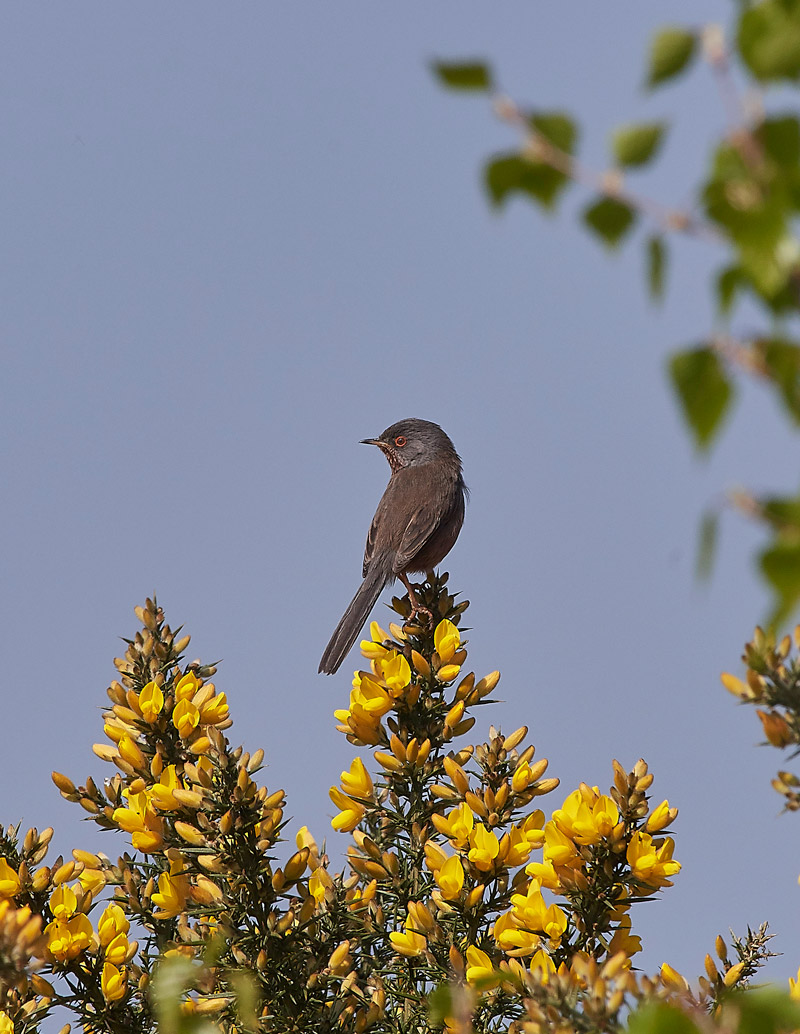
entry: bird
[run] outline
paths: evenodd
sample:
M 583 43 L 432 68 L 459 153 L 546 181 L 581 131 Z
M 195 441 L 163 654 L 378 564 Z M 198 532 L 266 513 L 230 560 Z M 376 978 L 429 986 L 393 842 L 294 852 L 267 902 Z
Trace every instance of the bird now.
M 447 434 L 435 422 L 409 417 L 393 424 L 377 437 L 364 439 L 360 443 L 377 446 L 387 458 L 391 469 L 390 479 L 373 518 L 367 537 L 362 573 L 363 581 L 338 624 L 323 654 L 319 667 L 319 673 L 334 674 L 355 641 L 384 586 L 398 577 L 407 589 L 412 606 L 411 621 L 419 613 L 428 611 L 419 603 L 407 577 L 409 573 L 430 571 L 442 561 L 456 542 L 463 523 L 468 491 L 463 478 L 461 459 Z

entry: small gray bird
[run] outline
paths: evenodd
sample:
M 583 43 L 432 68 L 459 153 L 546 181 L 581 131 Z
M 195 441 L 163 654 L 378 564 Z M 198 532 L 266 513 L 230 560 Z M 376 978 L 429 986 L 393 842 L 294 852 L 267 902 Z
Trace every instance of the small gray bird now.
M 412 618 L 422 611 L 406 575 L 431 570 L 446 556 L 456 541 L 463 523 L 467 490 L 462 475 L 461 461 L 448 435 L 434 422 L 411 418 L 393 424 L 377 438 L 363 440 L 363 444 L 376 445 L 383 451 L 393 472 L 369 529 L 363 564 L 363 582 L 346 610 L 322 656 L 319 672 L 335 674 L 357 637 L 384 586 L 398 577 L 406 587 L 413 607 Z

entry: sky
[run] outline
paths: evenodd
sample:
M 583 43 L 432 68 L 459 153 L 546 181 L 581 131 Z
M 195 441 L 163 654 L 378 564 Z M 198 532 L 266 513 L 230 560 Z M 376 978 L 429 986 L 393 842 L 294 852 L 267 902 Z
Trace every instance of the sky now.
M 720 671 L 740 672 L 740 651 L 769 602 L 752 566 L 761 532 L 726 512 L 714 578 L 700 586 L 693 575 L 698 521 L 730 486 L 792 491 L 796 441 L 762 388 L 748 385 L 711 457 L 697 458 L 663 372 L 670 351 L 700 341 L 715 324 L 709 285 L 725 254 L 705 242 L 674 240 L 666 302 L 653 308 L 644 291 L 642 231 L 611 258 L 578 225 L 588 194 L 573 188 L 554 217 L 515 199 L 500 215 L 489 208 L 480 181 L 485 158 L 518 143 L 481 97 L 445 92 L 430 75 L 430 60 L 487 57 L 507 93 L 526 106 L 571 111 L 582 125 L 580 156 L 591 168 L 605 168 L 609 130 L 632 119 L 672 121 L 662 160 L 631 183 L 668 204 L 686 205 L 725 117 L 706 68 L 649 96 L 642 89 L 647 41 L 661 23 L 726 22 L 734 7 L 720 0 L 588 5 L 569 0 L 465 6 L 452 0 L 398 5 L 293 3 L 46 4 L 31 0 L 8 15 L 1 45 L 0 472 L 0 571 L 5 680 L 0 822 L 56 827 L 55 851 L 86 847 L 116 856 L 124 842 L 96 831 L 51 785 L 53 768 L 80 782 L 110 774 L 93 754 L 113 661 L 138 626 L 132 609 L 155 591 L 170 623 L 193 634 L 189 656 L 222 663 L 215 682 L 232 704 L 232 741 L 266 751 L 265 783 L 288 792 L 289 835 L 305 824 L 340 858 L 347 839 L 331 832 L 329 790 L 356 752 L 336 730 L 332 710 L 346 706 L 356 651 L 333 679 L 316 674 L 321 652 L 360 579 L 365 532 L 389 474 L 381 455 L 357 444 L 405 416 L 435 420 L 448 431 L 463 459 L 471 496 L 461 537 L 445 563 L 453 587 L 469 599 L 470 668 L 502 671 L 496 708 L 480 712 L 473 738 L 522 726 L 563 785 L 545 802 L 552 810 L 581 781 L 607 789 L 615 757 L 628 769 L 642 756 L 654 771 L 653 799 L 679 807 L 675 853 L 684 868 L 662 900 L 634 910 L 647 972 L 667 961 L 690 978 L 700 973 L 716 936 L 770 921 L 776 952 L 765 976 L 783 982 L 800 964 L 797 824 L 768 783 L 784 759 L 761 746 L 758 721 L 720 687 Z

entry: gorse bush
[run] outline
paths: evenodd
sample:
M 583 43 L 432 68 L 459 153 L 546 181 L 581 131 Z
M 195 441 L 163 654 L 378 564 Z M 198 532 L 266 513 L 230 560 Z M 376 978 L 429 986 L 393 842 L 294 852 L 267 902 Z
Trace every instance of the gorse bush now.
M 678 813 L 666 800 L 651 804 L 652 776 L 641 759 L 629 771 L 615 760 L 608 792 L 581 783 L 546 815 L 542 807 L 559 787 L 522 728 L 505 735 L 492 726 L 484 743 L 465 742 L 499 680 L 497 671 L 479 679 L 466 671 L 467 641 L 458 627 L 467 605 L 448 592 L 446 576 L 428 579 L 419 592 L 436 619 L 431 625 L 374 624 L 362 649 L 370 667 L 355 674 L 348 707 L 336 712 L 339 729 L 360 752 L 329 793 L 338 811 L 331 825 L 349 840 L 344 872 L 332 872 L 328 854 L 305 826 L 292 846 L 283 842 L 285 793 L 257 783 L 263 753 L 231 747 L 229 703 L 213 682 L 215 667 L 183 660 L 189 638 L 171 630 L 154 599 L 136 610 L 143 627 L 128 643 L 103 716 L 105 741 L 93 750 L 113 771 L 101 784 L 90 777 L 82 786 L 55 772 L 55 786 L 100 826 L 127 843 L 117 859 L 75 848 L 72 859 L 44 862 L 52 832 L 7 830 L 0 844 L 0 1033 L 35 1030 L 49 1013 L 67 1010 L 87 1031 L 136 1032 L 209 1029 L 276 1031 L 595 1031 L 621 1029 L 633 1007 L 649 1003 L 630 1023 L 662 1022 L 678 1010 L 685 1023 L 727 1023 L 746 1014 L 730 990 L 745 986 L 769 953 L 764 928 L 728 946 L 719 938 L 694 986 L 667 964 L 651 978 L 636 971 L 635 907 L 669 888 L 680 869 L 669 830 Z M 392 601 L 399 618 L 410 614 L 409 597 Z M 785 1019 L 788 997 L 768 1006 Z

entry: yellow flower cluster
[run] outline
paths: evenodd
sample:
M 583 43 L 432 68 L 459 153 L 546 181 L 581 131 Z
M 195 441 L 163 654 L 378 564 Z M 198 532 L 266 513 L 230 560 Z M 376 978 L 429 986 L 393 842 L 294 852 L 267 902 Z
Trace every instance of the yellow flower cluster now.
M 461 643 L 460 631 L 450 619 L 443 619 L 437 624 L 433 635 L 435 646 L 431 664 L 416 650 L 410 650 L 414 668 L 399 650 L 387 647 L 383 643 L 390 641 L 388 634 L 374 621 L 370 627 L 371 640 L 361 641 L 362 654 L 371 662 L 370 671 L 356 671 L 354 676 L 348 709 L 340 709 L 333 712 L 339 723 L 338 729 L 357 745 L 376 745 L 389 743 L 382 721 L 383 716 L 402 706 L 412 708 L 418 703 L 421 690 L 419 678 L 442 689 L 458 677 L 467 654 Z M 450 737 L 460 735 L 472 726 L 474 719 L 464 719 L 465 699 L 471 691 L 476 698 L 487 695 L 495 685 L 499 676 L 495 673 L 475 687 L 474 676 L 469 676 L 459 685 L 451 708 L 444 721 Z M 399 626 L 393 624 L 389 627 L 395 640 L 405 641 L 405 634 Z
M 362 745 L 383 743 L 386 737 L 380 719 L 389 712 L 411 687 L 411 670 L 407 660 L 397 651 L 387 649 L 380 643 L 389 637 L 374 621 L 371 625 L 372 641 L 362 641 L 362 651 L 371 661 L 371 672 L 355 672 L 348 710 L 335 710 L 334 715 L 340 723 L 339 730 L 345 733 L 352 742 Z
M 757 626 L 751 641 L 745 645 L 743 658 L 746 668 L 744 680 L 727 672 L 720 675 L 723 686 L 743 703 L 762 706 L 756 708 L 766 742 L 777 749 L 796 748 L 800 743 L 800 707 L 797 703 L 800 698 L 800 624 L 794 628 L 793 636 L 785 635 L 779 642 L 772 631 L 766 632 Z M 772 781 L 772 786 L 784 799 L 785 809 L 792 811 L 800 810 L 800 777 L 793 772 L 781 770 Z M 798 652 L 791 656 L 793 644 Z
M 430 840 L 426 845 L 426 861 L 447 900 L 454 900 L 455 886 L 453 879 L 463 885 L 463 877 L 458 877 L 458 871 L 466 864 L 470 872 L 479 877 L 489 877 L 504 869 L 516 868 L 526 863 L 532 850 L 542 844 L 544 814 L 540 811 L 530 813 L 520 825 L 513 824 L 509 831 L 499 837 L 495 831 L 479 820 L 465 800 L 444 816 L 434 813 L 431 818 L 436 828 L 460 854 L 449 860 L 441 849 Z
M 130 923 L 120 905 L 113 902 L 106 907 L 100 917 L 95 931 L 88 916 L 83 910 L 91 904 L 91 894 L 82 887 L 76 889 L 62 883 L 52 893 L 49 900 L 49 908 L 53 918 L 44 930 L 49 952 L 53 959 L 62 963 L 72 962 L 88 951 L 102 959 L 101 989 L 106 1002 L 117 1002 L 125 996 L 127 989 L 127 979 L 125 966 L 136 953 L 139 944 L 128 940 Z
M 361 759 L 357 757 L 353 761 L 349 770 L 341 773 L 341 788 L 331 787 L 329 795 L 334 804 L 342 810 L 332 820 L 332 827 L 338 832 L 352 832 L 362 820 L 366 811 L 365 804 L 372 801 L 374 791 L 372 780 Z
M 162 683 L 152 679 L 138 693 L 115 682 L 111 685 L 112 709 L 105 716 L 104 730 L 108 738 L 115 744 L 115 748 L 100 744 L 95 746 L 95 753 L 104 760 L 113 761 L 120 770 L 131 776 L 146 773 L 149 761 L 141 749 L 143 736 L 149 731 L 148 727 L 155 726 L 163 730 L 167 722 L 175 729 L 188 750 L 195 755 L 202 755 L 208 751 L 211 745 L 207 730 L 212 727 L 224 729 L 230 726 L 229 710 L 225 693 L 217 693 L 213 682 L 203 682 L 191 669 L 177 679 L 169 695 L 165 697 Z

